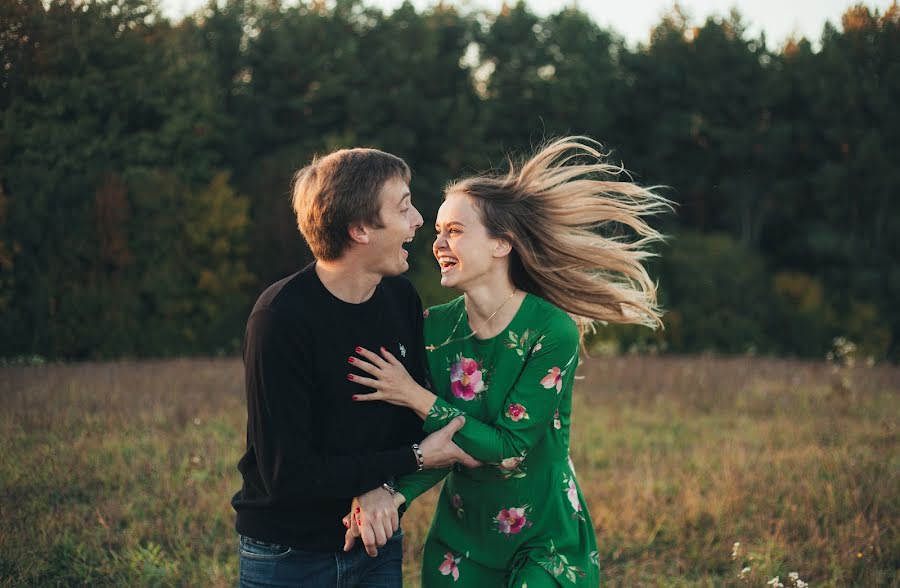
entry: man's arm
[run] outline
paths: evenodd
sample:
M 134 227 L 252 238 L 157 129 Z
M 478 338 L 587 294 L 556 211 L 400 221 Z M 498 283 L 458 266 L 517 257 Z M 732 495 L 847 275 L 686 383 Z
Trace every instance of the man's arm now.
M 383 488 L 377 488 L 353 500 L 349 515 L 343 519 L 348 529 L 345 539 L 344 551 L 350 551 L 357 537 L 362 537 L 367 553 L 371 556 L 377 556 L 377 548 L 383 546 L 399 526 L 399 506 L 405 502 L 399 492 L 392 493 Z M 415 478 L 420 481 L 427 479 L 432 486 L 449 474 L 449 465 L 457 462 L 469 467 L 477 467 L 482 465 L 466 454 L 452 442 L 453 435 L 461 429 L 465 423 L 465 417 L 460 416 L 452 420 L 443 428 L 429 435 L 422 444 L 426 470 L 402 478 Z M 432 456 L 444 456 L 438 460 Z M 405 491 L 409 494 L 409 483 Z

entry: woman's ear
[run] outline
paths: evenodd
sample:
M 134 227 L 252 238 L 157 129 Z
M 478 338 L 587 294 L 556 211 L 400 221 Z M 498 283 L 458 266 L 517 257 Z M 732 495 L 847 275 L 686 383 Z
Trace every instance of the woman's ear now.
M 504 239 L 497 239 L 495 245 L 493 253 L 493 257 L 503 257 L 507 256 L 511 253 L 512 249 L 511 243 Z
M 369 241 L 369 235 L 367 229 L 364 225 L 360 224 L 360 225 L 351 226 L 348 230 L 348 234 L 353 242 L 361 244 L 367 244 Z

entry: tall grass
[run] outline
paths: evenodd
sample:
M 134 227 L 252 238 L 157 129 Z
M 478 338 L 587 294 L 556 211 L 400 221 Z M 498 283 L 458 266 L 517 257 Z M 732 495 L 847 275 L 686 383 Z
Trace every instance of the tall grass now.
M 750 358 L 621 357 L 586 361 L 577 387 L 571 452 L 597 531 L 603 586 L 764 586 L 777 575 L 786 586 L 791 571 L 813 586 L 900 586 L 900 458 L 897 428 L 900 415 L 900 369 L 887 366 L 852 369 L 848 386 L 836 387 L 827 364 Z M 115 585 L 235 586 L 238 562 L 230 498 L 241 483 L 235 466 L 244 446 L 245 414 L 240 361 L 233 359 L 0 367 L 0 586 Z M 406 533 L 404 574 L 409 585 L 418 585 L 419 558 L 436 497 L 433 491 L 415 503 L 403 521 Z

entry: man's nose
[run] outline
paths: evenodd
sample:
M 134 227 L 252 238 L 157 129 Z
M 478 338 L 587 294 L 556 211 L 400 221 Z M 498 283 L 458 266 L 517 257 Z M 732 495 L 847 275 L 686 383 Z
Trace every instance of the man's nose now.
M 416 229 L 420 228 L 423 224 L 424 220 L 417 208 L 413 206 L 414 215 L 413 218 L 413 228 Z

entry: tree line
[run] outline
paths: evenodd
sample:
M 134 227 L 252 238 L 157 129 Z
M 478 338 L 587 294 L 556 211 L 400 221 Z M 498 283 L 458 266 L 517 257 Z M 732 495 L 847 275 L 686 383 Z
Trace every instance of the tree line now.
M 461 11 L 443 2 L 419 11 L 408 2 L 389 14 L 357 0 L 304 1 L 286 6 L 277 0 L 222 0 L 176 22 L 164 17 L 155 3 L 144 0 L 0 0 L 0 356 L 38 355 L 71 359 L 236 352 L 250 306 L 261 289 L 311 260 L 290 210 L 289 177 L 314 154 L 346 146 L 374 146 L 402 156 L 415 170 L 411 188 L 427 222 L 413 246 L 411 277 L 431 305 L 454 295 L 439 288 L 430 249 L 430 230 L 443 185 L 454 177 L 504 165 L 506 153 L 525 155 L 544 138 L 579 133 L 595 138 L 644 185 L 665 185 L 661 193 L 678 203 L 676 214 L 655 221 L 671 238 L 650 265 L 667 312 L 664 332 L 602 326 L 594 337 L 627 348 L 823 356 L 836 336 L 847 336 L 873 357 L 900 358 L 900 165 L 900 9 L 895 3 L 882 14 L 861 5 L 848 8 L 838 26 L 826 24 L 819 40 L 795 39 L 777 47 L 749 34 L 738 12 L 693 24 L 676 6 L 656 25 L 646 43 L 633 47 L 575 7 L 541 18 L 521 2 L 494 13 Z

